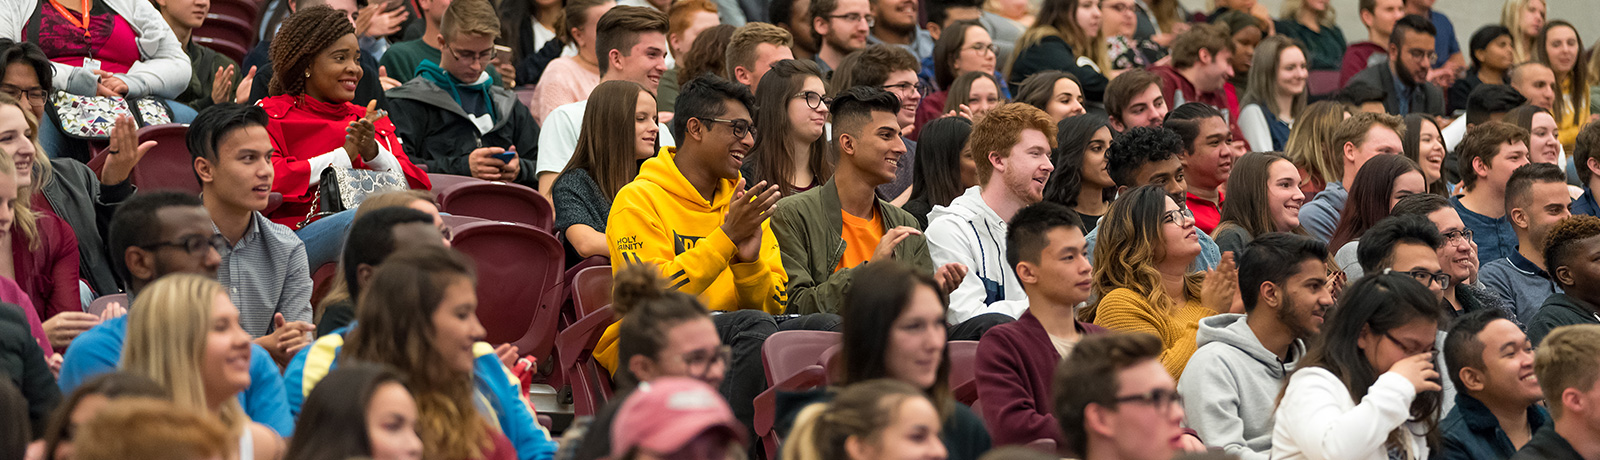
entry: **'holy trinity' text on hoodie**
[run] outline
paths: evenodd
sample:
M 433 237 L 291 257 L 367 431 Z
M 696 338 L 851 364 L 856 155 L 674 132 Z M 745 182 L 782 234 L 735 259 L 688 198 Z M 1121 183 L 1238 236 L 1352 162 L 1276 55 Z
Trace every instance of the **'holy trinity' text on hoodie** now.
M 758 260 L 746 263 L 733 263 L 738 247 L 721 229 L 736 184 L 734 180 L 720 179 L 712 200 L 708 201 L 685 178 L 675 162 L 676 148 L 666 147 L 655 157 L 644 162 L 636 179 L 621 189 L 614 200 L 608 220 L 606 234 L 614 270 L 619 270 L 630 263 L 651 263 L 660 267 L 662 275 L 673 288 L 695 296 L 710 309 L 722 311 L 757 309 L 772 314 L 782 314 L 787 303 L 786 278 L 778 242 L 767 223 L 762 223 L 761 244 Z M 595 359 L 609 369 L 615 370 L 617 327 L 615 323 L 603 333 L 595 348 Z
M 968 189 L 948 206 L 936 206 L 929 213 L 926 234 L 932 259 L 935 267 L 950 263 L 960 263 L 968 268 L 968 273 L 956 290 L 951 293 L 947 319 L 950 324 L 958 324 L 979 315 L 993 312 L 1006 314 L 1014 318 L 1022 312 L 1011 309 L 994 309 L 990 305 L 1003 300 L 1027 300 L 1026 295 L 1012 268 L 1005 266 L 1007 223 L 982 200 L 980 187 L 975 186 Z
M 1191 358 L 1178 383 L 1178 391 L 1184 398 L 1184 408 L 1188 423 L 1210 447 L 1221 447 L 1227 453 L 1245 460 L 1267 460 L 1271 449 L 1275 406 L 1285 378 L 1305 352 L 1304 342 L 1297 340 L 1290 346 L 1288 362 L 1283 362 L 1261 344 L 1242 314 L 1224 314 L 1201 319 L 1197 336 L 1199 348 Z

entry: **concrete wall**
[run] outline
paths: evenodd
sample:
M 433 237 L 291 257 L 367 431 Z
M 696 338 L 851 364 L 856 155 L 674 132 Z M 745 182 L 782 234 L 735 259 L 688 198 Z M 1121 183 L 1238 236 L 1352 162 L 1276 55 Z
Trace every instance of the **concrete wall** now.
M 1436 0 L 1435 9 L 1448 16 L 1456 27 L 1457 37 L 1463 52 L 1467 51 L 1470 35 L 1483 25 L 1499 22 L 1502 2 L 1493 0 Z M 1600 0 L 1547 0 L 1547 19 L 1563 19 L 1574 23 L 1587 48 L 1600 39 L 1600 22 L 1582 19 L 1600 11 Z M 1348 41 L 1357 42 L 1366 40 L 1366 31 L 1359 18 L 1356 0 L 1331 0 L 1338 15 L 1338 23 Z M 1180 0 L 1181 4 L 1193 11 L 1209 11 L 1208 0 Z M 1275 14 L 1280 12 L 1284 0 L 1257 0 Z

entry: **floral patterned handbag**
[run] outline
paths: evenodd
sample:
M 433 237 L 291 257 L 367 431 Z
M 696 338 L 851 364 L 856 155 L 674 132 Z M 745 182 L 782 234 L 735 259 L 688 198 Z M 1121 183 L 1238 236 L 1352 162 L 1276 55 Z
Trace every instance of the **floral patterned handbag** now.
M 378 171 L 337 166 L 330 166 L 322 171 L 320 181 L 313 200 L 315 205 L 301 225 L 302 227 L 314 220 L 346 210 L 357 208 L 366 197 L 386 192 L 408 190 L 409 186 L 406 178 L 400 170 Z
M 69 137 L 82 140 L 107 140 L 118 116 L 131 116 L 140 127 L 172 123 L 172 111 L 165 100 L 152 96 L 133 98 L 77 95 L 58 90 L 49 97 L 48 114 L 59 129 Z

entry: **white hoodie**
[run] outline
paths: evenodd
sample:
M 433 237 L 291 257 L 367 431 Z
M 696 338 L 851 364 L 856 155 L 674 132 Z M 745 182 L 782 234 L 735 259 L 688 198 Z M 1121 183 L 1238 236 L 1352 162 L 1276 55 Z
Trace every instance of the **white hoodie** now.
M 968 189 L 948 206 L 935 206 L 928 215 L 929 223 L 925 232 L 929 245 L 931 257 L 936 267 L 951 263 L 960 263 L 968 268 L 968 273 L 958 288 L 951 293 L 947 321 L 954 326 L 984 313 L 1002 313 L 1014 318 L 1019 317 L 1027 305 L 1027 297 L 1012 268 L 1006 265 L 1006 241 L 1007 223 L 984 202 L 980 194 L 980 187 L 975 186 Z

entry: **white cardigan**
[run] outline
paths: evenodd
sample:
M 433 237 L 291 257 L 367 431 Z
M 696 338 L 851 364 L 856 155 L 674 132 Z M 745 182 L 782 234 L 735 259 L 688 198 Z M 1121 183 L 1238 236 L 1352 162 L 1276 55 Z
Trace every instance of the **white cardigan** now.
M 1274 460 L 1350 460 L 1365 459 L 1384 460 L 1388 458 L 1384 443 L 1392 431 L 1405 425 L 1411 459 L 1426 459 L 1429 455 L 1425 439 L 1418 434 L 1424 428 L 1419 424 L 1407 422 L 1411 404 L 1416 395 L 1415 387 L 1405 378 L 1393 372 L 1382 374 L 1359 404 L 1355 404 L 1341 381 L 1324 368 L 1307 367 L 1292 374 L 1276 411 L 1271 456 Z
M 187 88 L 191 75 L 191 63 L 170 27 L 149 0 L 93 0 L 100 2 L 124 18 L 138 35 L 137 43 L 142 60 L 133 64 L 127 73 L 115 75 L 128 85 L 128 97 L 153 95 L 169 99 L 175 98 Z M 38 0 L 0 0 L 0 38 L 8 38 L 17 41 L 27 41 L 23 31 L 39 5 Z M 96 94 L 98 77 L 88 69 L 53 62 L 54 76 L 51 81 L 54 88 L 78 95 L 92 96 Z

